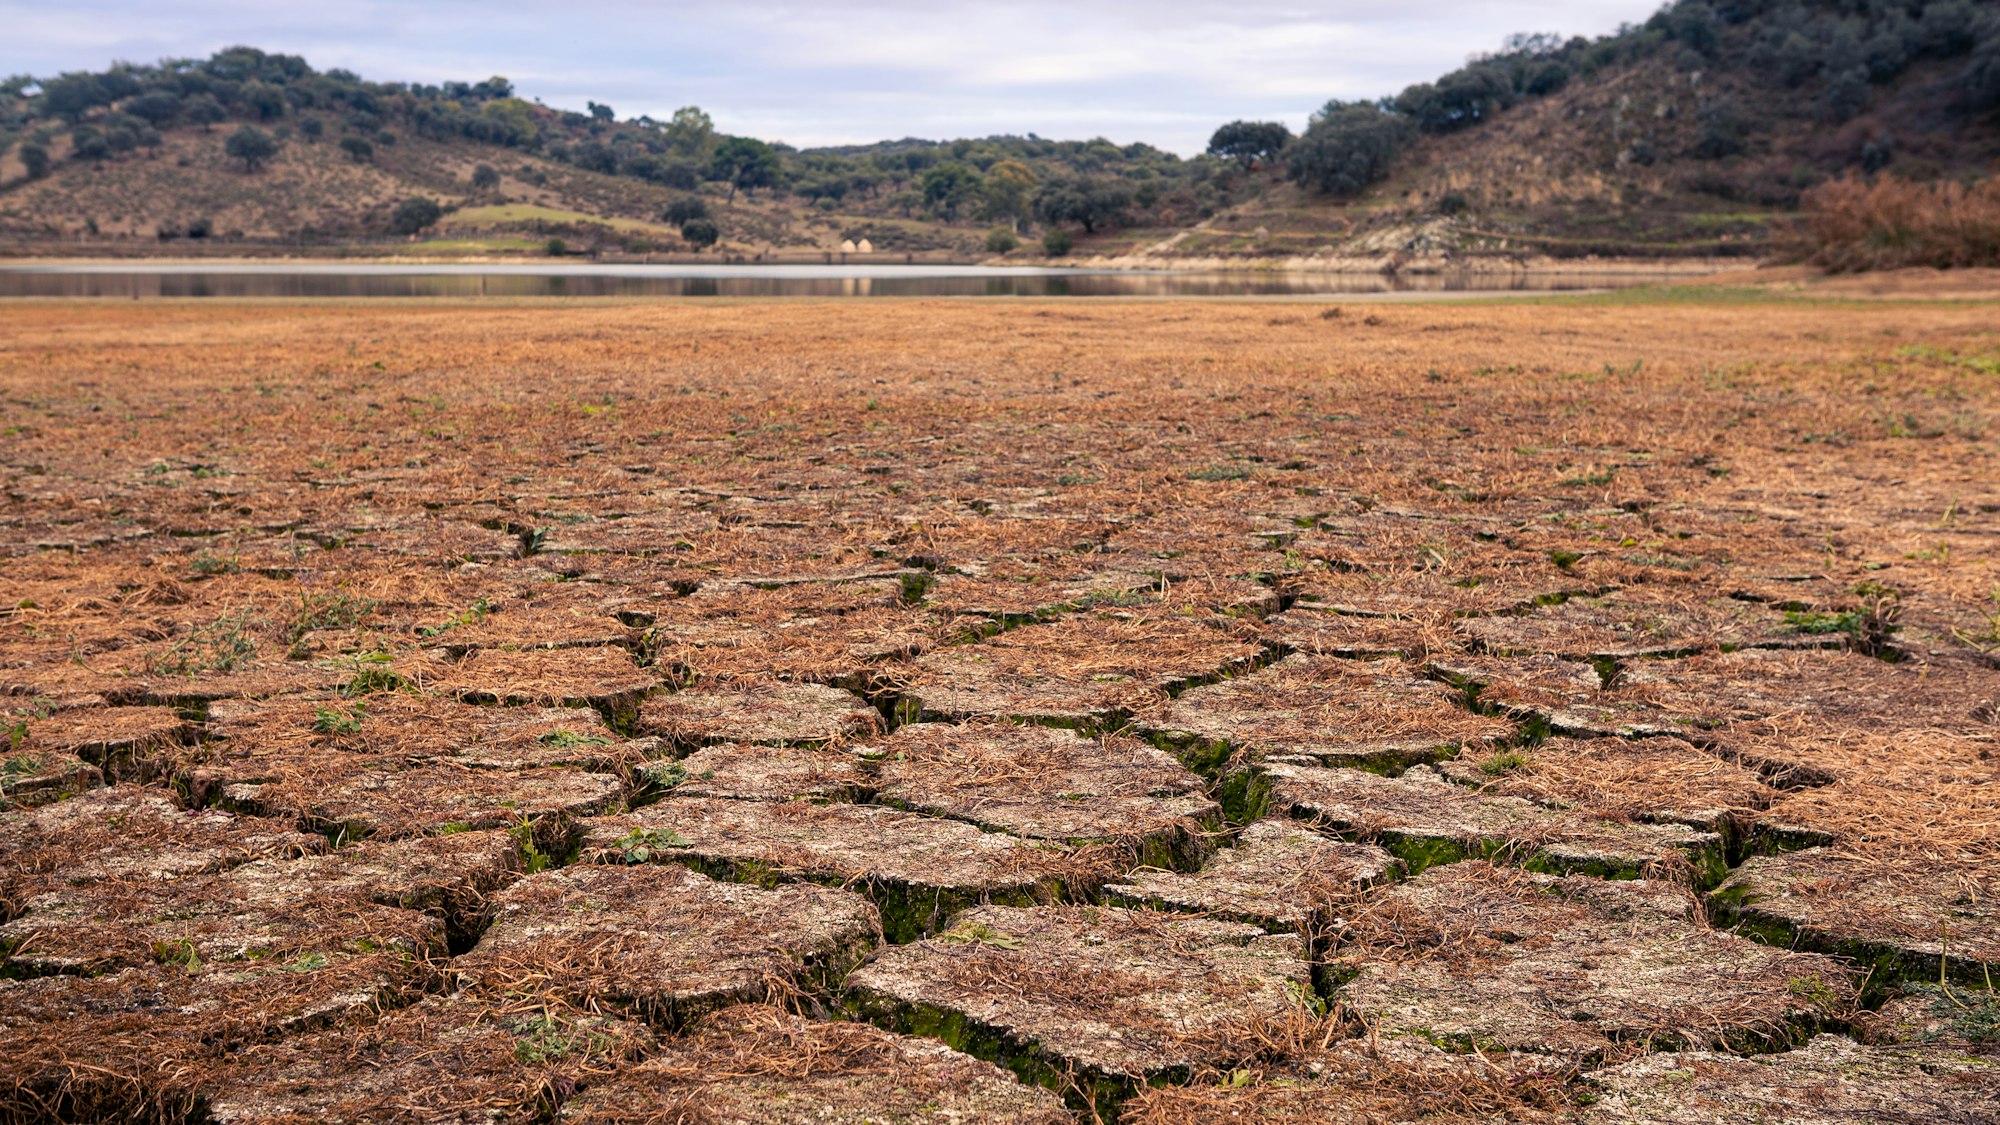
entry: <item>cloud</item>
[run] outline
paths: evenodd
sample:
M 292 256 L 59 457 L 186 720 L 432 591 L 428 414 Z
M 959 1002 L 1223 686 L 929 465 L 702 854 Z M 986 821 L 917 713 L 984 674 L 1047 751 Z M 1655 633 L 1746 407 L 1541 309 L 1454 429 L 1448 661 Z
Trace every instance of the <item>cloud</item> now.
M 418 4 L 371 0 L 293 6 L 241 0 L 193 0 L 168 6 L 119 0 L 68 0 L 61 6 L 0 1 L 0 72 L 46 74 L 128 60 L 202 55 L 235 42 L 304 55 L 318 67 L 341 66 L 375 79 L 428 82 L 506 73 L 523 94 L 574 109 L 590 99 L 611 103 L 623 114 L 666 115 L 679 105 L 702 104 L 724 129 L 801 144 L 854 143 L 910 135 L 941 138 L 1002 132 L 1147 141 L 1185 153 L 1199 150 L 1216 124 L 1239 117 L 1281 119 L 1296 128 L 1326 99 L 1377 96 L 1435 76 L 1518 30 L 1598 34 L 1649 15 L 1657 0 L 1485 0 L 1417 10 L 1390 0 L 1196 2 L 1192 0 L 1022 0 L 1006 5 L 955 0 L 796 3 L 785 0 L 647 4 L 618 0 L 578 0 L 562 5 L 484 0 L 434 0 Z

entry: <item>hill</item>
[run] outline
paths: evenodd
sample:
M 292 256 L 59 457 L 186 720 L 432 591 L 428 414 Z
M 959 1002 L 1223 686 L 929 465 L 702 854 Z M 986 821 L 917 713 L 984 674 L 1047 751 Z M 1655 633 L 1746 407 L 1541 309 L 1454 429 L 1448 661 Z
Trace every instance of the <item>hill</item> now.
M 1288 258 L 1375 268 L 1429 268 L 1473 258 L 1759 256 L 1811 187 L 1845 175 L 1887 172 L 1918 181 L 1977 178 L 2000 160 L 2000 11 L 1961 0 L 1675 0 L 1645 23 L 1596 40 L 1527 34 L 1447 75 L 1373 102 L 1328 103 L 1299 138 L 1268 122 L 1225 126 L 1208 154 L 1187 160 L 1148 146 L 1010 136 L 800 150 L 717 133 L 700 109 L 621 120 L 608 105 L 568 113 L 519 98 L 506 78 L 436 85 L 378 83 L 245 46 L 212 56 L 0 84 L 0 247 L 17 252 L 541 253 L 552 245 L 602 255 L 713 252 L 746 257 L 816 256 L 862 240 L 895 257 L 1068 256 L 1134 263 L 1260 264 Z
M 1507 50 L 1370 106 L 1331 104 L 1271 168 L 1261 193 L 1166 243 L 1130 245 L 1165 258 L 1334 254 L 1403 265 L 1483 254 L 1643 257 L 1759 254 L 1771 248 L 1773 222 L 1797 214 L 1804 192 L 1838 177 L 1887 172 L 1918 182 L 1988 176 L 2000 158 L 2000 11 L 1959 2 L 1895 3 L 1867 0 L 1807 5 L 1690 0 L 1668 6 L 1647 23 L 1595 41 L 1518 36 Z M 1338 179 L 1350 165 L 1313 157 L 1316 148 L 1348 155 L 1368 129 L 1389 135 L 1392 154 L 1327 194 L 1328 165 Z

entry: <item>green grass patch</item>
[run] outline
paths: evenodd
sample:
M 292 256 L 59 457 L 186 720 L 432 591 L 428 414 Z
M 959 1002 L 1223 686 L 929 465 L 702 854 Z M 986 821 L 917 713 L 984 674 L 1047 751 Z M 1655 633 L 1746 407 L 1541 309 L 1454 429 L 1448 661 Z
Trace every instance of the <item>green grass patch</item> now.
M 441 230 L 488 227 L 512 224 L 542 223 L 553 224 L 596 224 L 627 232 L 638 232 L 678 238 L 678 230 L 667 225 L 625 218 L 603 216 L 524 203 L 510 203 L 463 209 L 446 216 L 437 224 Z M 530 247 L 539 247 L 543 243 L 530 241 Z

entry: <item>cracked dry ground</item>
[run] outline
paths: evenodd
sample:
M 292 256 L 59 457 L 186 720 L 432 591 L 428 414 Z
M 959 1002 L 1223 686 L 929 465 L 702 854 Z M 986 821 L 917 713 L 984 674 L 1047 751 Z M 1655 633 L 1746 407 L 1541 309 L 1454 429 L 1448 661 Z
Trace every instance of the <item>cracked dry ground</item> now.
M 520 1122 L 1975 1122 L 2000 1117 L 1998 670 L 1995 307 L 1983 303 L 1830 301 L 1718 294 L 1482 305 L 960 303 L 695 305 L 19 304 L 2 310 L 0 668 L 9 740 L 0 787 L 0 1120 Z

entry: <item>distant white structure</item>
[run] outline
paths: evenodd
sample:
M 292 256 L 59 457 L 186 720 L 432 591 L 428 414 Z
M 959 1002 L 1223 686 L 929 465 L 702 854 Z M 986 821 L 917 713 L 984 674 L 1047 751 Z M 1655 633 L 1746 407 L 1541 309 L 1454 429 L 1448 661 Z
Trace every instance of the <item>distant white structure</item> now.
M 856 243 L 853 240 L 849 239 L 843 241 L 840 245 L 839 250 L 843 253 L 854 253 L 857 249 Z
M 863 254 L 872 253 L 874 249 L 870 240 L 864 238 L 859 241 L 857 248 L 858 252 Z

